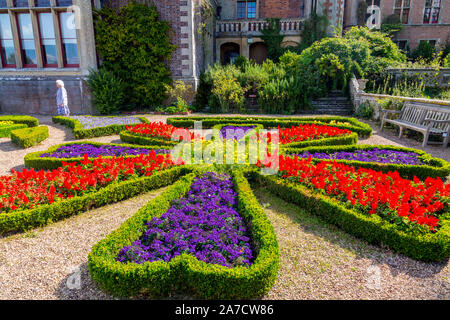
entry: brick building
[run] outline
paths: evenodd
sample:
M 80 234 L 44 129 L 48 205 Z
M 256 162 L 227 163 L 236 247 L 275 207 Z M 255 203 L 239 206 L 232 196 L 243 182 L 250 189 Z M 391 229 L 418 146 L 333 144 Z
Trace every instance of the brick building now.
M 196 87 L 201 73 L 207 66 L 217 61 L 226 64 L 240 54 L 261 63 L 267 56 L 267 47 L 260 37 L 267 18 L 280 18 L 282 32 L 285 36 L 283 46 L 294 46 L 300 42 L 303 22 L 314 11 L 327 15 L 331 25 L 349 27 L 358 24 L 358 7 L 362 1 L 380 8 L 381 19 L 393 14 L 400 16 L 405 27 L 396 39 L 400 46 L 414 48 L 422 40 L 440 44 L 446 43 L 450 29 L 450 0 L 136 0 L 150 2 L 156 5 L 162 19 L 168 21 L 172 27 L 171 38 L 177 48 L 168 64 L 173 78 L 189 83 Z M 98 63 L 95 45 L 92 10 L 107 4 L 117 9 L 126 4 L 131 0 L 0 0 L 0 111 L 4 113 L 31 113 L 50 114 L 55 113 L 55 79 L 64 79 L 69 94 L 70 106 L 72 113 L 94 113 L 85 80 L 90 68 L 96 68 Z M 363 19 L 365 21 L 370 17 L 370 13 Z

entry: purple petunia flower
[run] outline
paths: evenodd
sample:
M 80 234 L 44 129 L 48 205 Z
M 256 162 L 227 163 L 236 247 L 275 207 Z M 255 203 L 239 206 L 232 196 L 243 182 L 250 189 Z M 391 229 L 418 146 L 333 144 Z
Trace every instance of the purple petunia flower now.
M 156 261 L 170 261 L 173 257 L 186 253 L 194 255 L 197 259 L 213 264 L 219 264 L 230 268 L 238 266 L 248 266 L 252 264 L 253 252 L 245 223 L 236 210 L 236 204 L 237 195 L 233 188 L 230 176 L 225 174 L 207 173 L 201 177 L 194 180 L 190 190 L 183 198 L 173 201 L 171 207 L 160 217 L 154 218 L 148 222 L 146 231 L 140 239 L 121 249 L 116 260 L 125 263 L 140 263 Z
M 306 152 L 297 155 L 298 157 L 307 158 L 311 155 L 311 158 L 321 159 L 346 160 L 353 160 L 365 162 L 390 163 L 395 164 L 420 165 L 424 165 L 424 163 L 419 159 L 420 155 L 416 153 L 412 152 L 408 152 L 382 149 L 375 148 L 370 150 L 356 150 L 352 152 L 341 151 L 328 154 L 329 153 L 312 153 Z
M 55 152 L 51 153 L 44 153 L 39 156 L 42 157 L 65 158 L 70 158 L 83 157 L 86 153 L 88 157 L 95 158 L 101 156 L 114 156 L 137 155 L 141 154 L 145 155 L 149 154 L 152 150 L 150 149 L 125 147 L 121 146 L 105 145 L 96 146 L 89 144 L 72 144 L 70 145 L 62 146 L 58 148 Z M 170 149 L 155 149 L 155 154 L 166 154 L 170 153 Z

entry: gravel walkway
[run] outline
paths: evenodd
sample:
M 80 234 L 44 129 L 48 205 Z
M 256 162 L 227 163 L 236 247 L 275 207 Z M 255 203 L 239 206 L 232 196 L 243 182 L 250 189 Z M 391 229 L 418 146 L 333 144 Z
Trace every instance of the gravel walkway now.
M 118 203 L 93 210 L 74 217 L 69 218 L 40 229 L 36 229 L 23 234 L 18 234 L 4 238 L 0 238 L 0 299 L 111 299 L 97 288 L 89 276 L 87 266 L 87 258 L 92 246 L 122 224 L 128 218 L 162 191 L 156 189 L 155 191 Z M 80 274 L 80 286 L 77 287 L 76 278 Z
M 440 263 L 423 263 L 392 253 L 386 249 L 369 245 L 306 213 L 294 205 L 285 202 L 258 187 L 255 192 L 273 225 L 280 245 L 281 261 L 277 282 L 264 299 L 450 299 L 450 269 L 448 260 Z M 160 192 L 158 190 L 129 200 L 90 211 L 40 229 L 7 237 L 0 236 L 0 299 L 107 299 L 111 298 L 100 291 L 90 279 L 87 268 L 87 256 L 92 246 L 108 234 Z M 75 140 L 69 128 L 51 123 L 51 117 L 38 117 L 41 123 L 50 127 L 50 137 L 40 145 L 26 150 L 18 148 L 6 138 L 0 139 L 0 174 L 9 174 L 11 168 L 23 169 L 23 157 L 29 152 L 45 150 L 54 145 Z M 400 140 L 391 132 L 379 133 L 375 123 L 369 123 L 374 129 L 374 136 L 358 142 L 362 144 L 387 144 L 411 147 L 421 149 L 420 143 L 405 138 Z M 428 146 L 424 151 L 450 161 L 450 151 L 439 146 Z M 120 142 L 118 135 L 89 139 L 101 142 Z M 165 121 L 166 116 L 150 116 L 151 121 Z M 80 279 L 79 288 L 72 280 Z

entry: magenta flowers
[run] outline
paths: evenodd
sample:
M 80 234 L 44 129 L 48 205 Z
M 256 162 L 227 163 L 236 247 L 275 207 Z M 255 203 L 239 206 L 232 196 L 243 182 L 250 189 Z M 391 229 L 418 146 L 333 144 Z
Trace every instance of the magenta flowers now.
M 236 210 L 237 195 L 233 188 L 231 178 L 228 174 L 205 173 L 202 177 L 196 178 L 191 186 L 191 190 L 182 198 L 174 201 L 168 211 L 161 216 L 148 222 L 147 230 L 140 239 L 121 249 L 116 260 L 125 263 L 141 263 L 161 260 L 168 262 L 174 257 L 185 253 L 192 254 L 200 260 L 213 264 L 219 264 L 227 267 L 246 266 L 252 265 L 253 254 L 246 225 Z

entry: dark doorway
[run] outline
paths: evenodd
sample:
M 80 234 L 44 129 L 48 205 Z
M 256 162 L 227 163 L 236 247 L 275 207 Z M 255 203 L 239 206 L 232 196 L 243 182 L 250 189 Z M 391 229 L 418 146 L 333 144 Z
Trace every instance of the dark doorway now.
M 234 43 L 226 43 L 221 46 L 220 50 L 221 54 L 221 61 L 222 65 L 227 65 L 225 64 L 233 63 L 236 58 L 240 55 L 240 47 L 238 44 Z
M 257 63 L 261 65 L 267 58 L 268 57 L 268 53 L 266 44 L 263 42 L 257 42 L 250 45 L 250 51 L 249 58 Z

